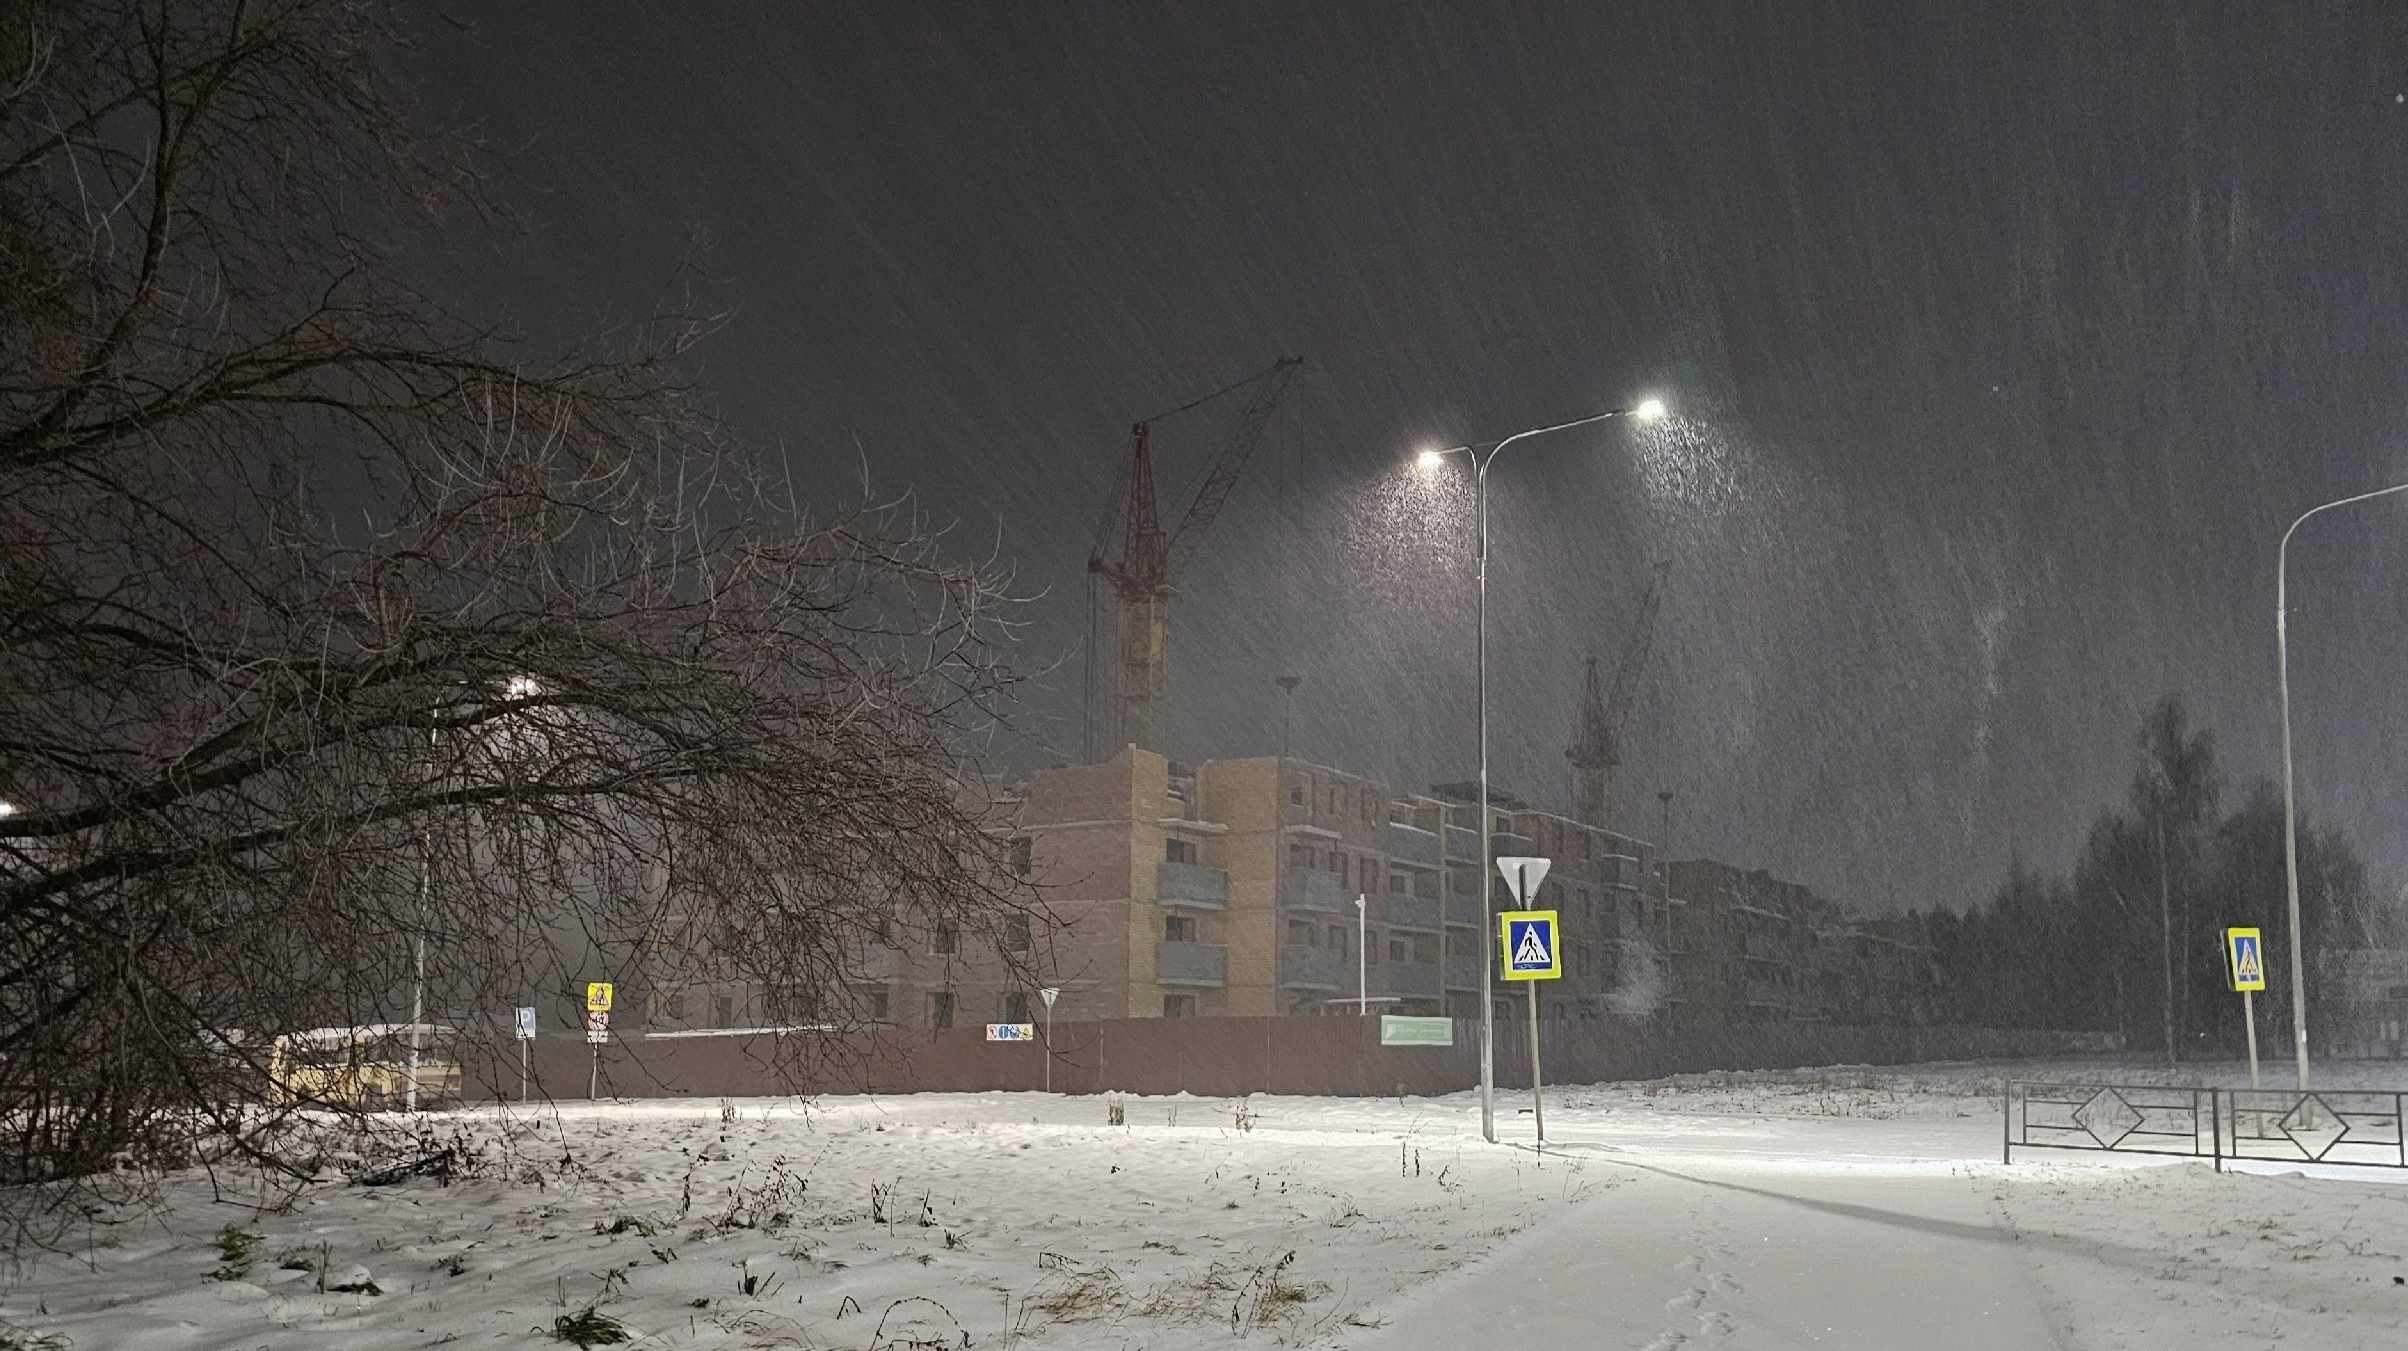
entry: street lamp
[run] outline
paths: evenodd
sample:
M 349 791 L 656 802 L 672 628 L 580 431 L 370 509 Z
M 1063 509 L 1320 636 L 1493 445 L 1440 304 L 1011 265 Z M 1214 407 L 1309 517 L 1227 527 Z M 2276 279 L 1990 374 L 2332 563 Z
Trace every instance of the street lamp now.
M 2281 704 L 2286 887 L 2293 1013 L 2298 1085 L 2303 1093 L 2308 1087 L 2309 1061 L 2305 1014 L 2303 941 L 2298 876 L 2293 778 L 2292 737 L 2288 680 L 2287 623 L 2287 549 L 2293 533 L 2311 517 L 2332 509 L 2408 491 L 2408 483 L 2404 483 L 2326 503 L 2301 514 L 2284 533 L 2278 546 L 2277 595 L 2278 684 Z
M 413 972 L 405 1110 L 413 1114 L 418 1110 L 421 1082 L 426 972 L 426 926 L 431 894 L 432 825 L 421 830 L 421 880 L 417 922 L 413 945 Z M 539 682 L 530 675 L 512 675 L 504 684 L 505 697 L 513 701 L 536 698 L 544 692 Z M 439 746 L 437 729 L 429 728 L 430 754 Z
M 1663 415 L 1666 407 L 1661 399 L 1651 398 L 1637 404 L 1520 432 L 1483 450 L 1472 444 L 1422 450 L 1416 462 L 1425 473 L 1438 469 L 1449 456 L 1463 454 L 1474 466 L 1477 527 L 1476 655 L 1479 759 L 1477 828 L 1480 840 L 1480 869 L 1483 907 L 1480 926 L 1481 1028 L 1480 1050 L 1482 1127 L 1485 1140 L 1495 1142 L 1494 1095 L 1493 959 L 1490 928 L 1493 911 L 1492 833 L 1490 817 L 1485 605 L 1489 548 L 1486 482 L 1490 467 L 1501 450 L 1522 439 L 1618 418 L 1652 420 Z

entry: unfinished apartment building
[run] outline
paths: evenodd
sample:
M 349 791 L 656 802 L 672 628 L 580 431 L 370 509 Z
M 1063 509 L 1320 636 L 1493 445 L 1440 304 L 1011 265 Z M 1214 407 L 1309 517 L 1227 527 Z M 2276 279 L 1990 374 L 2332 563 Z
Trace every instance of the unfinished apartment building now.
M 853 1006 L 874 1023 L 926 1028 L 1043 1020 L 1037 985 L 1058 987 L 1057 1019 L 1353 1014 L 1365 998 L 1372 1012 L 1477 1017 L 1482 916 L 1476 789 L 1462 784 L 1404 793 L 1374 779 L 1282 756 L 1216 760 L 1184 772 L 1160 755 L 1131 746 L 1104 763 L 1040 771 L 996 804 L 998 827 L 1011 829 L 1013 859 L 1040 891 L 1042 915 L 1024 932 L 1008 927 L 1001 944 L 940 929 L 911 947 L 857 944 L 845 959 Z M 1540 854 L 1554 861 L 1538 905 L 1563 912 L 1565 975 L 1542 996 L 1543 1016 L 1570 1019 L 1604 1012 L 1609 997 L 1657 960 L 1642 940 L 1659 910 L 1644 844 L 1495 792 L 1490 816 L 1496 854 Z M 652 1012 L 655 1027 L 743 1027 L 761 1020 L 757 998 L 738 983 L 693 982 Z M 1519 1008 L 1520 993 L 1497 983 L 1498 1001 Z M 1494 909 L 1513 908 L 1501 879 L 1494 888 Z
M 1373 1012 L 1477 1016 L 1481 911 L 1476 802 L 1458 787 L 1400 793 L 1381 781 L 1286 757 L 1210 760 L 1187 773 L 1159 755 L 1133 747 L 1102 763 L 1036 773 L 1007 806 L 1016 824 L 1015 844 L 1042 896 L 1049 920 L 1032 937 L 1038 964 L 1060 990 L 1058 1018 L 1351 1015 L 1366 996 Z M 1544 811 L 1500 792 L 1490 813 L 1498 853 L 1539 853 L 1556 860 L 1540 903 L 1565 912 L 1565 978 L 1542 1001 L 1548 1017 L 1579 1017 L 1599 1011 L 1629 965 L 1631 936 L 1646 926 L 1645 845 Z M 879 950 L 856 967 L 865 1003 L 899 1024 L 1020 1020 L 1036 1005 L 1023 983 L 973 954 Z M 1500 882 L 1495 908 L 1510 908 Z

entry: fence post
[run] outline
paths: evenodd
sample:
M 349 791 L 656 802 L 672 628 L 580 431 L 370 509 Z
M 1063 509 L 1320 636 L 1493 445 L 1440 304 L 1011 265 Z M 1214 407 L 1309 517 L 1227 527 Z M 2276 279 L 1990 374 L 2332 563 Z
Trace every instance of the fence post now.
M 2215 1172 L 2222 1173 L 2220 1090 L 2212 1086 L 2209 1090 L 2210 1096 L 2210 1125 Z

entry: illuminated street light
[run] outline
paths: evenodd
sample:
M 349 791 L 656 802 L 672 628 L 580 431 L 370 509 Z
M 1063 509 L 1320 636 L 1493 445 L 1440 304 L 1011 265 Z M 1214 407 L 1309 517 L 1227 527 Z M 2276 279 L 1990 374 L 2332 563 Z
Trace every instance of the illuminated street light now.
M 2319 505 L 2300 515 L 2284 533 L 2278 546 L 2277 601 L 2278 678 L 2282 739 L 2285 874 L 2297 1080 L 2301 1093 L 2308 1089 L 2309 1060 L 2295 820 L 2287 633 L 2287 550 L 2293 533 L 2311 517 L 2332 509 L 2408 491 L 2408 482 Z
M 1480 870 L 1483 908 L 1480 926 L 1481 1016 L 1480 1060 L 1482 1128 L 1485 1140 L 1495 1142 L 1494 1104 L 1493 955 L 1490 948 L 1493 901 L 1492 833 L 1490 817 L 1485 604 L 1489 545 L 1486 481 L 1490 466 L 1503 448 L 1525 438 L 1618 418 L 1655 419 L 1666 409 L 1660 398 L 1650 398 L 1636 405 L 1609 410 L 1571 421 L 1525 430 L 1485 449 L 1469 444 L 1420 451 L 1415 462 L 1424 473 L 1433 470 L 1449 455 L 1464 454 L 1474 466 L 1477 539 L 1476 657 L 1479 755 L 1477 828 L 1480 839 Z

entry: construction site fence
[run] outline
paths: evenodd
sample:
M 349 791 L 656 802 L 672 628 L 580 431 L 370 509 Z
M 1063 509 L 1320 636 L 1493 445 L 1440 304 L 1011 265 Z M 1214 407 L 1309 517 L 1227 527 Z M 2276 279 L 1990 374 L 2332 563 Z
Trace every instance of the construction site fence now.
M 561 1100 L 597 1097 L 741 1097 L 816 1094 L 1025 1091 L 1043 1088 L 1070 1094 L 1433 1096 L 1475 1087 L 1479 1080 L 1479 1023 L 1454 1019 L 1452 1045 L 1383 1045 L 1376 1017 L 1125 1019 L 1039 1024 L 1034 1042 L 989 1041 L 984 1026 L 853 1031 L 782 1029 L 618 1035 L 596 1048 L 575 1034 L 543 1036 L 523 1044 L 497 1038 L 463 1045 L 462 1097 L 476 1102 L 519 1097 L 522 1048 L 527 1068 L 524 1091 L 533 1098 Z M 1547 1083 L 1566 1084 L 1651 1079 L 1679 1073 L 2068 1055 L 2103 1049 L 2100 1034 L 1972 1028 L 1893 1028 L 1801 1023 L 1689 1028 L 1582 1019 L 1542 1025 L 1541 1059 Z M 1529 1085 L 1526 1031 L 1501 1021 L 1495 1040 L 1496 1081 L 1504 1088 Z

